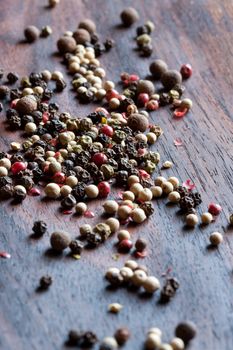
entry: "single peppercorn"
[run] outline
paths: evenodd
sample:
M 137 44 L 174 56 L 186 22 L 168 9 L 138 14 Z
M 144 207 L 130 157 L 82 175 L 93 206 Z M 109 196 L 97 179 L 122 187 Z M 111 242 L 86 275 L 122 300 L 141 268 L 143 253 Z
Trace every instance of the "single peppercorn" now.
M 53 281 L 51 276 L 47 275 L 46 276 L 42 276 L 40 280 L 40 289 L 41 289 L 45 290 L 49 288 Z
M 123 327 L 125 328 L 120 328 L 115 332 L 114 336 L 117 342 L 120 346 L 124 345 L 128 340 L 130 337 L 130 333 L 128 329 L 129 328 Z
M 175 335 L 181 339 L 183 340 L 186 345 L 196 336 L 197 330 L 196 325 L 192 322 L 188 321 L 178 324 L 175 330 Z
M 16 109 L 19 113 L 20 114 L 25 115 L 29 115 L 34 112 L 37 108 L 37 103 L 36 99 L 32 96 L 28 95 L 30 96 L 25 96 L 18 100 L 17 104 L 16 105 Z
M 0 88 L 0 99 L 4 99 L 9 95 L 10 91 L 9 87 L 4 85 L 1 85 Z
M 71 53 L 75 50 L 76 46 L 76 42 L 74 38 L 66 36 L 62 36 L 57 42 L 57 47 L 60 53 L 63 54 L 67 53 Z
M 40 34 L 40 33 L 39 29 L 35 26 L 31 25 L 32 26 L 28 26 L 25 30 L 24 33 L 26 40 L 30 43 L 31 43 L 37 40 Z
M 72 253 L 75 254 L 81 254 L 82 251 L 84 247 L 83 243 L 77 240 L 72 240 L 69 245 L 69 247 Z
M 161 77 L 161 81 L 163 85 L 166 90 L 171 90 L 175 85 L 180 84 L 181 84 L 182 80 L 182 76 L 181 75 L 178 71 L 174 70 L 167 70 Z
M 138 21 L 139 17 L 139 15 L 136 9 L 132 8 L 133 7 L 129 7 L 127 8 L 126 8 L 122 11 L 120 16 L 123 24 L 125 27 L 129 27 L 130 26 L 137 21 Z
M 135 113 L 136 114 L 131 114 L 128 118 L 127 123 L 130 128 L 134 131 L 139 131 L 143 132 L 147 130 L 149 126 L 149 122 L 148 120 L 143 114 Z
M 52 247 L 55 251 L 61 252 L 68 247 L 71 241 L 70 236 L 67 232 L 57 231 L 55 232 L 53 232 L 50 238 L 50 243 Z
M 18 74 L 13 72 L 9 72 L 11 73 L 8 73 L 7 77 L 8 81 L 10 84 L 14 84 L 19 78 Z
M 78 27 L 86 30 L 91 34 L 95 33 L 96 31 L 96 26 L 94 22 L 90 19 L 85 19 L 80 22 Z
M 91 41 L 91 37 L 89 32 L 85 29 L 81 28 L 79 29 L 78 29 L 73 33 L 73 37 L 75 40 L 77 44 L 82 44 L 82 45 L 86 43 Z
M 35 221 L 33 225 L 32 229 L 35 235 L 39 237 L 45 234 L 45 233 L 47 229 L 47 223 L 43 222 L 45 221 L 39 220 L 41 221 Z
M 138 84 L 137 85 L 137 94 L 143 93 L 147 93 L 150 97 L 155 91 L 155 88 L 153 83 L 149 80 L 139 80 Z
M 135 243 L 135 247 L 137 252 L 142 252 L 146 249 L 147 245 L 147 241 L 145 239 L 141 238 L 139 238 Z
M 168 70 L 168 68 L 167 63 L 160 59 L 157 59 L 151 63 L 149 68 L 152 75 L 155 79 L 159 80 L 164 73 Z
M 70 331 L 69 332 L 68 336 L 68 340 L 67 342 L 69 346 L 77 346 L 79 344 L 80 340 L 82 337 L 83 333 L 77 332 L 76 330 L 72 330 Z

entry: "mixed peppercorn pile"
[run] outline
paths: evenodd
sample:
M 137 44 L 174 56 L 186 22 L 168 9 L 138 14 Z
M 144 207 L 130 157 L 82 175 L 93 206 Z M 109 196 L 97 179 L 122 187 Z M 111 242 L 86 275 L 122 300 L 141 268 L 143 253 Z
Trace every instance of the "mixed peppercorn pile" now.
M 138 225 L 148 219 L 154 213 L 153 200 L 162 197 L 167 197 L 169 202 L 177 204 L 184 215 L 187 226 L 194 227 L 199 221 L 196 209 L 202 202 L 200 193 L 193 190 L 195 186 L 188 180 L 182 183 L 176 176 L 166 178 L 157 174 L 159 167 L 164 169 L 172 167 L 172 162 L 166 161 L 160 166 L 160 155 L 153 146 L 164 133 L 160 126 L 151 124 L 149 113 L 155 111 L 164 106 L 170 105 L 176 119 L 185 116 L 192 106 L 192 101 L 188 98 L 183 98 L 184 90 L 183 82 L 193 74 L 190 64 L 183 64 L 179 71 L 170 69 L 162 59 L 156 59 L 148 66 L 153 80 L 142 79 L 136 74 L 122 72 L 121 77 L 121 92 L 116 89 L 114 82 L 106 79 L 106 73 L 98 58 L 102 54 L 111 50 L 115 45 L 114 40 L 107 38 L 102 44 L 96 31 L 96 25 L 91 19 L 82 20 L 75 32 L 67 31 L 57 42 L 57 49 L 62 56 L 68 72 L 72 75 L 71 83 L 80 103 L 99 102 L 100 106 L 83 118 L 60 110 L 57 103 L 52 102 L 53 93 L 60 92 L 68 86 L 61 71 L 51 72 L 47 70 L 29 75 L 20 79 L 17 73 L 11 72 L 6 75 L 8 84 L 0 84 L 0 99 L 4 101 L 7 126 L 12 130 L 23 130 L 26 137 L 22 142 L 11 142 L 9 153 L 0 152 L 0 198 L 22 202 L 27 195 L 36 196 L 44 195 L 52 199 L 59 199 L 62 214 L 85 215 L 90 218 L 93 214 L 89 211 L 87 199 L 105 198 L 103 209 L 108 218 L 92 227 L 88 224 L 80 226 L 80 237 L 73 239 L 69 233 L 57 230 L 50 235 L 51 248 L 59 253 L 68 248 L 77 259 L 86 246 L 96 247 L 103 243 L 113 234 L 117 232 L 119 253 L 128 253 L 134 249 L 135 258 L 144 258 L 147 253 L 147 241 L 139 237 L 134 245 L 126 225 L 132 221 Z M 115 288 L 122 286 L 131 286 L 152 294 L 160 289 L 161 302 L 167 302 L 174 296 L 180 285 L 176 277 L 168 277 L 162 289 L 159 279 L 149 274 L 147 268 L 139 264 L 134 260 L 128 260 L 122 268 L 110 267 L 106 273 L 106 279 Z M 162 332 L 157 327 L 149 330 L 145 344 L 146 349 L 175 350 L 182 350 L 196 334 L 196 328 L 190 321 L 178 325 L 175 332 L 176 336 L 169 344 L 161 342 Z M 153 53 L 152 36 L 154 25 L 150 20 L 136 29 L 136 41 L 139 53 L 147 57 Z M 79 332 L 71 330 L 68 337 L 69 346 L 92 347 L 97 341 L 97 336 L 92 332 Z M 100 350 L 114 349 L 125 344 L 131 335 L 127 328 L 119 328 L 113 337 L 107 337 L 101 342 Z M 25 29 L 25 37 L 28 42 L 33 42 L 39 38 L 52 34 L 52 30 L 48 25 L 40 30 L 34 26 L 30 26 Z M 201 223 L 210 224 L 221 211 L 221 207 L 217 204 L 211 203 L 207 211 L 201 215 Z M 121 14 L 122 25 L 129 27 L 139 19 L 137 11 L 132 8 L 127 8 Z M 35 222 L 32 229 L 35 237 L 42 237 L 47 230 L 47 224 L 40 220 Z M 40 289 L 48 289 L 52 283 L 51 276 L 43 276 L 40 280 Z M 223 236 L 218 232 L 213 232 L 210 237 L 211 245 L 217 245 L 222 242 Z M 119 200 L 106 198 L 120 186 L 121 191 Z M 164 90 L 156 91 L 153 79 L 161 81 Z M 114 312 L 119 312 L 122 306 L 116 303 L 109 308 Z M 52 0 L 48 2 L 51 8 L 60 2 Z M 0 75 L 2 81 L 6 76 L 2 69 Z M 9 85 L 20 83 L 12 89 Z M 233 225 L 233 214 L 229 220 Z M 0 102 L 0 112 L 4 108 Z

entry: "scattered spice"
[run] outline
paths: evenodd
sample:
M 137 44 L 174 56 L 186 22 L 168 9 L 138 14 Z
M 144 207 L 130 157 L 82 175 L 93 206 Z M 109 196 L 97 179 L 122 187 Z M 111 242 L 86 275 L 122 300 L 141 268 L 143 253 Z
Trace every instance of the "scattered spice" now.
M 68 247 L 71 241 L 70 236 L 67 232 L 57 231 L 56 231 L 51 234 L 50 241 L 51 246 L 55 251 L 60 252 L 61 252 Z
M 223 235 L 221 233 L 217 232 L 213 232 L 209 237 L 209 238 L 211 245 L 216 246 L 217 246 L 223 242 Z
M 124 306 L 118 303 L 111 303 L 113 304 L 109 304 L 108 307 L 108 311 L 112 313 L 119 313 L 123 307 Z
M 50 287 L 53 281 L 51 276 L 47 275 L 46 276 L 42 276 L 40 280 L 40 289 L 46 290 L 47 289 Z
M 35 41 L 39 38 L 40 33 L 39 29 L 35 26 L 31 25 L 32 26 L 28 26 L 25 30 L 24 33 L 26 40 L 30 43 L 34 42 Z
M 129 7 L 127 8 L 126 8 L 122 11 L 120 16 L 123 24 L 125 27 L 129 27 L 137 21 L 139 20 L 139 15 L 136 9 L 132 8 L 133 7 Z
M 128 328 L 125 327 L 117 329 L 114 335 L 115 338 L 119 346 L 123 346 L 128 340 L 130 337 L 130 332 Z
M 175 335 L 184 341 L 185 345 L 186 345 L 195 337 L 197 333 L 197 329 L 194 323 L 190 321 L 186 321 L 179 324 L 177 326 L 175 330 Z
M 10 259 L 11 257 L 12 256 L 8 253 L 4 251 L 0 251 L 0 257 L 6 259 Z

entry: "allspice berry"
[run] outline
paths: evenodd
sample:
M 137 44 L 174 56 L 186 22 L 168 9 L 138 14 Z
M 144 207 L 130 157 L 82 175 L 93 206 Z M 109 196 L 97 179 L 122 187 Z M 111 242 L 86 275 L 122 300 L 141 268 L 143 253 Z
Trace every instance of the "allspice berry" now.
M 166 90 L 170 90 L 176 85 L 181 84 L 182 80 L 182 76 L 181 76 L 180 72 L 179 72 L 175 70 L 167 70 L 161 77 L 161 81 L 163 85 Z
M 137 21 L 138 21 L 139 17 L 139 15 L 136 9 L 132 8 L 133 7 L 128 7 L 123 10 L 120 16 L 123 24 L 125 27 L 129 27 L 130 26 Z
M 85 29 L 81 28 L 79 29 L 73 33 L 73 36 L 77 44 L 86 44 L 84 43 L 89 42 L 91 41 L 91 37 L 89 32 Z
M 168 68 L 167 64 L 163 60 L 157 59 L 151 63 L 149 68 L 152 75 L 155 79 L 159 80 L 164 73 L 168 70 Z
M 27 95 L 29 96 L 25 96 L 19 99 L 16 105 L 16 110 L 20 113 L 18 114 L 27 115 L 31 115 L 37 108 L 37 103 L 35 98 L 33 97 L 35 96 Z
M 26 39 L 29 43 L 31 43 L 37 40 L 40 34 L 40 33 L 39 29 L 35 26 L 31 25 L 32 26 L 28 26 L 24 31 L 24 35 Z
M 57 47 L 60 53 L 62 54 L 67 53 L 71 53 L 75 50 L 76 46 L 76 42 L 74 38 L 72 37 L 66 36 L 62 36 L 57 42 Z
M 66 232 L 60 231 L 55 231 L 57 232 L 53 232 L 50 238 L 50 242 L 51 246 L 55 251 L 60 252 L 61 252 L 68 247 L 71 241 L 70 235 Z
M 137 87 L 137 94 L 146 93 L 150 96 L 150 95 L 154 94 L 155 90 L 154 84 L 149 80 L 139 80 Z
M 184 341 L 185 344 L 189 343 L 196 335 L 197 331 L 195 324 L 193 322 L 187 321 L 188 322 L 183 322 L 177 325 L 179 326 L 176 327 L 175 334 L 176 336 Z
M 143 132 L 147 130 L 149 126 L 149 122 L 147 118 L 143 115 L 138 113 L 133 113 L 135 114 L 131 114 L 128 118 L 128 126 L 134 131 L 139 131 Z
M 96 26 L 94 22 L 90 19 L 85 19 L 79 23 L 79 28 L 85 29 L 87 31 L 91 34 L 94 34 L 92 33 L 96 32 Z

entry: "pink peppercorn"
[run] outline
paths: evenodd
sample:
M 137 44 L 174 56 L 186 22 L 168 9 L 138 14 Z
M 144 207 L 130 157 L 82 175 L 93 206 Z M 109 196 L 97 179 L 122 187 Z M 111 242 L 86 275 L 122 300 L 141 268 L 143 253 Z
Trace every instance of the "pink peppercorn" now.
M 48 112 L 44 112 L 42 116 L 42 120 L 45 125 L 47 123 L 49 119 L 49 115 Z
M 113 98 L 118 98 L 119 96 L 119 94 L 117 90 L 113 89 L 111 90 L 110 90 L 107 92 L 105 97 L 108 102 Z
M 106 163 L 108 159 L 107 160 L 107 156 L 103 153 L 95 153 L 92 158 L 92 160 L 97 166 L 101 166 L 101 165 Z
M 125 239 L 121 241 L 120 242 L 118 246 L 118 249 L 120 252 L 127 253 L 130 251 L 133 246 L 133 245 L 132 241 L 128 239 Z
M 102 127 L 100 131 L 102 133 L 106 135 L 107 136 L 112 137 L 114 132 L 113 128 L 111 126 L 107 125 L 106 125 Z
M 191 77 L 192 73 L 192 68 L 190 64 L 185 64 L 181 66 L 180 72 L 182 76 L 183 79 L 187 79 Z
M 61 184 L 65 182 L 66 178 L 65 174 L 61 172 L 57 172 L 53 175 L 53 179 L 56 183 Z
M 135 74 L 131 74 L 129 77 L 129 81 L 131 82 L 140 80 L 139 79 L 139 76 Z
M 138 96 L 137 100 L 138 104 L 140 107 L 144 107 L 146 105 L 149 100 L 149 95 L 146 93 L 140 93 Z
M 13 175 L 15 175 L 19 173 L 19 172 L 24 170 L 28 167 L 27 166 L 25 163 L 21 162 L 15 162 L 11 167 L 11 171 Z
M 215 203 L 210 203 L 208 209 L 209 213 L 211 213 L 213 215 L 219 215 L 222 210 L 222 208 L 219 204 Z
M 107 197 L 111 190 L 110 185 L 108 182 L 104 181 L 103 181 L 99 183 L 98 186 L 99 192 L 99 196 L 100 198 L 104 198 Z
M 150 102 L 149 100 L 147 104 L 146 102 L 146 109 L 150 111 L 154 111 L 158 109 L 159 108 L 159 104 L 157 100 L 150 100 Z

